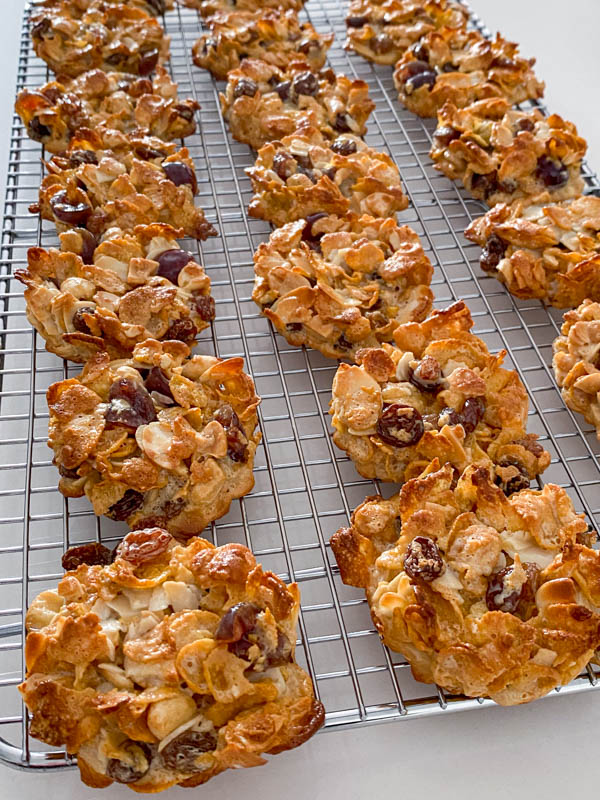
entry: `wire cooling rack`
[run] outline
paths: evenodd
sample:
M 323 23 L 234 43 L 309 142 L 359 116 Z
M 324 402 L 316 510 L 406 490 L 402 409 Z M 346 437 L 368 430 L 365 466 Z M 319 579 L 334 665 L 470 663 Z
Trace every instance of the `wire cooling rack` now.
M 477 708 L 492 703 L 450 696 L 435 687 L 415 682 L 405 661 L 382 646 L 372 625 L 362 592 L 342 585 L 327 540 L 366 495 L 394 490 L 360 478 L 347 458 L 332 445 L 328 413 L 331 383 L 337 365 L 314 351 L 291 348 L 258 313 L 250 297 L 253 280 L 252 253 L 269 232 L 268 225 L 245 216 L 251 188 L 243 170 L 254 162 L 250 149 L 232 140 L 220 116 L 216 84 L 208 74 L 193 67 L 189 52 L 201 29 L 196 12 L 178 8 L 163 19 L 171 38 L 171 69 L 182 96 L 194 96 L 201 104 L 199 133 L 187 140 L 199 177 L 199 202 L 221 235 L 199 246 L 217 304 L 217 320 L 198 342 L 198 351 L 223 357 L 243 355 L 262 398 L 260 418 L 264 438 L 256 457 L 256 488 L 206 533 L 217 545 L 236 540 L 249 545 L 264 566 L 300 584 L 302 600 L 297 657 L 310 673 L 327 711 L 326 729 Z M 27 247 L 56 245 L 54 230 L 27 213 L 42 178 L 41 147 L 29 140 L 18 118 L 14 116 L 0 261 L 0 760 L 25 769 L 59 768 L 73 763 L 65 754 L 29 738 L 25 713 L 16 688 L 23 674 L 23 609 L 41 591 L 55 584 L 62 572 L 59 559 L 65 547 L 95 539 L 113 547 L 126 531 L 123 525 L 94 517 L 87 501 L 62 499 L 47 445 L 47 385 L 80 371 L 47 352 L 25 317 L 21 285 L 11 276 L 25 264 Z M 564 408 L 550 369 L 551 346 L 560 326 L 560 314 L 537 303 L 515 301 L 495 279 L 486 276 L 477 268 L 478 249 L 463 238 L 462 231 L 484 208 L 434 171 L 428 155 L 434 124 L 406 112 L 397 101 L 390 67 L 378 67 L 344 51 L 344 10 L 338 0 L 310 0 L 304 12 L 319 31 L 334 31 L 337 37 L 329 59 L 334 70 L 367 80 L 377 107 L 369 124 L 368 144 L 391 154 L 401 171 L 412 206 L 399 217 L 417 231 L 435 267 L 433 287 L 438 308 L 463 298 L 473 313 L 477 332 L 492 350 L 508 349 L 507 366 L 515 368 L 528 387 L 531 400 L 529 430 L 538 433 L 553 460 L 543 479 L 563 485 L 594 526 L 600 522 L 600 447 L 594 432 Z M 17 89 L 39 86 L 49 78 L 45 65 L 34 56 L 29 39 L 26 9 L 23 24 Z M 560 693 L 591 690 L 600 674 L 590 667 Z M 585 172 L 590 191 L 600 188 L 594 176 Z M 193 251 L 196 242 L 183 244 Z

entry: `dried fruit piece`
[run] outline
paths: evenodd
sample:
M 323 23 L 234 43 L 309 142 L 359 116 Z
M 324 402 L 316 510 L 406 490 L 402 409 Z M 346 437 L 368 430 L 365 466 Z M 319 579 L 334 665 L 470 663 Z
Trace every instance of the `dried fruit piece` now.
M 111 563 L 113 559 L 112 553 L 108 548 L 97 542 L 70 547 L 63 555 L 61 561 L 62 567 L 67 571 L 74 570 L 82 564 L 89 565 L 106 565 Z
M 414 407 L 396 403 L 385 405 L 377 423 L 377 432 L 380 438 L 386 443 L 396 447 L 406 447 L 417 443 L 424 434 L 424 424 L 420 414 Z
M 404 561 L 404 570 L 409 577 L 413 579 L 419 579 L 427 582 L 431 582 L 442 575 L 445 569 L 445 565 L 439 549 L 435 541 L 427 537 L 417 536 L 412 540 L 407 549 Z
M 167 744 L 162 751 L 162 758 L 167 767 L 182 773 L 194 773 L 203 771 L 206 767 L 197 763 L 197 757 L 201 754 L 215 750 L 217 745 L 217 738 L 212 732 L 185 731 Z
M 134 431 L 141 425 L 149 423 L 157 419 L 156 411 L 151 397 L 142 385 L 128 378 L 120 378 L 111 385 L 108 396 L 109 405 L 105 415 L 106 422 L 111 425 L 124 427 Z
M 106 513 L 108 517 L 116 521 L 124 521 L 132 514 L 143 504 L 144 498 L 143 494 L 132 489 L 128 489 L 120 500 L 113 504 Z
M 117 549 L 117 556 L 137 566 L 150 561 L 154 561 L 158 556 L 165 552 L 173 541 L 173 539 L 169 533 L 163 529 L 159 528 L 147 528 L 142 530 L 137 530 L 129 533 L 125 539 L 120 543 Z

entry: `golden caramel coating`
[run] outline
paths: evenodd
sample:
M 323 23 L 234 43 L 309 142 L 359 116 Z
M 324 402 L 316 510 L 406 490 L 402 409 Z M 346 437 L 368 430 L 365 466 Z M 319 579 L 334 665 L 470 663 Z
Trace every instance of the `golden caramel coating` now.
M 510 205 L 497 205 L 484 216 L 473 221 L 465 232 L 466 237 L 483 248 L 480 260 L 481 268 L 505 284 L 511 293 L 522 299 L 539 298 L 559 308 L 578 306 L 586 297 L 600 302 L 600 197 L 582 196 L 564 202 L 554 203 L 549 195 L 545 193 L 531 202 L 517 201 Z
M 105 6 L 121 6 L 125 4 L 130 8 L 138 9 L 154 16 L 159 16 L 174 8 L 174 0 L 69 0 L 70 12 L 74 16 L 79 16 L 101 3 Z M 57 0 L 34 0 L 35 6 L 51 8 L 57 4 Z
M 417 235 L 407 226 L 398 226 L 393 219 L 376 219 L 349 213 L 345 218 L 321 214 L 283 226 L 272 233 L 268 243 L 261 243 L 255 255 L 255 284 L 252 297 L 277 330 L 291 344 L 309 346 L 332 358 L 354 358 L 361 348 L 379 346 L 382 341 L 391 341 L 396 328 L 406 321 L 423 319 L 430 310 L 433 296 L 429 286 L 433 271 Z
M 257 427 L 257 397 L 252 379 L 243 371 L 243 358 L 220 359 L 201 355 L 190 356 L 190 350 L 183 342 L 147 340 L 135 346 L 131 358 L 112 361 L 107 353 L 98 353 L 88 360 L 80 376 L 52 384 L 46 392 L 50 414 L 48 443 L 61 476 L 58 489 L 67 497 L 88 496 L 96 514 L 127 522 L 131 528 L 160 525 L 179 537 L 190 536 L 227 512 L 232 500 L 247 494 L 253 487 L 253 459 L 260 437 Z
M 175 785 L 196 787 L 228 768 L 257 766 L 266 763 L 263 755 L 297 747 L 313 735 L 324 722 L 324 708 L 314 695 L 310 677 L 294 662 L 299 596 L 297 584 L 286 585 L 275 574 L 263 570 L 247 547 L 236 543 L 215 547 L 203 538 L 193 538 L 186 547 L 177 544 L 166 531 L 155 527 L 127 534 L 112 558 L 86 560 L 90 545 L 72 548 L 65 557 L 77 567 L 65 574 L 55 590 L 42 591 L 27 611 L 26 678 L 19 688 L 32 715 L 30 735 L 75 754 L 83 782 L 98 789 L 120 782 L 141 793 L 157 792 Z
M 115 142 L 119 146 L 112 149 L 106 148 L 108 136 L 99 137 L 94 131 L 80 131 L 78 136 L 72 139 L 70 148 L 64 157 L 55 156 L 47 165 L 49 174 L 43 179 L 39 194 L 39 203 L 30 206 L 30 211 L 54 222 L 59 232 L 75 227 L 85 227 L 97 237 L 113 226 L 125 230 L 131 230 L 136 226 L 160 222 L 184 231 L 184 235 L 203 240 L 216 235 L 216 231 L 206 219 L 203 210 L 193 204 L 197 186 L 194 164 L 186 147 L 175 152 L 175 146 L 150 137 L 141 140 L 138 148 L 128 140 Z
M 257 11 L 241 11 L 223 12 L 210 18 L 210 31 L 195 42 L 192 51 L 194 62 L 198 67 L 209 70 L 218 80 L 226 80 L 228 72 L 239 67 L 242 60 L 246 58 L 258 59 L 283 69 L 296 60 L 304 60 L 312 71 L 317 71 L 324 66 L 328 50 L 334 38 L 333 34 L 322 35 L 317 33 L 310 23 L 301 23 L 293 10 L 274 9 L 270 11 L 261 10 Z
M 68 148 L 72 138 L 81 128 L 91 129 L 102 135 L 108 129 L 138 136 L 148 135 L 169 141 L 191 135 L 195 130 L 194 112 L 201 106 L 193 99 L 178 101 L 177 86 L 162 67 L 158 67 L 153 80 L 117 72 L 104 72 L 99 69 L 90 70 L 71 80 L 49 82 L 37 90 L 23 89 L 18 95 L 15 108 L 32 139 L 41 142 L 51 153 L 62 153 Z
M 378 497 L 369 498 L 352 514 L 351 527 L 340 529 L 331 540 L 344 583 L 365 588 L 373 620 L 385 644 L 407 657 L 416 680 L 437 684 L 451 693 L 490 698 L 503 706 L 529 702 L 572 680 L 583 670 L 600 644 L 600 552 L 590 548 L 596 534 L 590 534 L 582 515 L 576 514 L 565 490 L 549 483 L 540 491 L 525 490 L 506 498 L 482 466 L 469 466 L 457 480 L 450 465 L 434 462 L 424 475 L 405 484 L 401 491 L 388 500 Z
M 466 31 L 458 29 L 443 28 L 426 36 L 405 53 L 396 66 L 394 78 L 400 101 L 411 111 L 423 117 L 436 117 L 438 111 L 448 101 L 460 109 L 478 100 L 495 97 L 503 97 L 511 104 L 517 104 L 529 99 L 541 98 L 545 85 L 537 79 L 533 70 L 535 59 L 527 60 L 518 55 L 518 46 L 505 40 L 498 34 L 494 40 L 489 40 L 477 31 Z
M 356 353 L 357 365 L 340 364 L 333 382 L 331 406 L 335 444 L 347 453 L 362 476 L 401 483 L 420 474 L 435 457 L 463 471 L 469 464 L 481 464 L 493 468 L 495 478 L 507 493 L 523 488 L 550 464 L 550 456 L 537 441 L 537 436 L 526 433 L 528 406 L 527 393 L 516 372 L 501 367 L 506 351 L 491 355 L 484 342 L 470 331 L 473 323 L 466 304 L 460 302 L 442 311 L 434 311 L 426 321 L 401 324 L 393 333 L 395 346 L 385 344 L 379 349 L 367 349 Z
M 588 423 L 594 426 L 600 439 L 600 303 L 585 299 L 579 307 L 565 314 L 560 336 L 556 339 L 553 345 L 554 354 L 553 365 L 556 378 L 566 405 L 575 412 L 583 415 Z M 600 272 L 600 259 L 597 268 Z
M 583 191 L 584 183 L 581 174 L 581 163 L 587 148 L 586 140 L 578 136 L 575 125 L 554 114 L 546 118 L 536 109 L 526 112 L 514 110 L 504 98 L 493 98 L 479 101 L 461 110 L 449 102 L 438 112 L 438 123 L 430 155 L 437 169 L 450 178 L 460 180 L 471 194 L 491 206 L 524 198 L 530 200 L 546 191 L 553 200 L 558 201 L 578 196 Z
M 369 147 L 358 137 L 348 134 L 342 134 L 332 141 L 321 134 L 315 127 L 303 126 L 282 140 L 268 143 L 260 149 L 254 166 L 245 170 L 251 179 L 254 192 L 249 208 L 249 215 L 267 220 L 277 226 L 321 212 L 342 215 L 350 211 L 382 218 L 394 216 L 395 212 L 408 208 L 408 199 L 403 191 L 399 171 L 390 157 Z
M 77 7 L 77 2 L 62 0 L 50 8 L 42 9 L 31 18 L 31 35 L 35 52 L 57 75 L 73 77 L 92 69 L 111 70 L 145 76 L 169 59 L 169 40 L 158 21 L 139 8 L 107 3 L 102 0 L 95 0 L 83 14 Z
M 139 342 L 149 339 L 176 339 L 190 343 L 214 318 L 214 301 L 210 294 L 210 281 L 203 268 L 192 255 L 180 249 L 176 241 L 184 232 L 156 222 L 125 233 L 115 228 L 109 229 L 99 243 L 87 230 L 77 228 L 61 234 L 61 250 L 34 247 L 28 250 L 28 269 L 16 271 L 15 276 L 27 286 L 25 293 L 27 318 L 46 342 L 46 349 L 66 359 L 83 363 L 95 353 L 105 351 L 113 358 L 126 357 Z
M 353 50 L 365 58 L 378 64 L 393 65 L 405 54 L 406 50 L 427 34 L 443 27 L 464 29 L 468 18 L 468 12 L 463 6 L 448 0 L 384 0 L 378 3 L 371 0 L 351 0 L 346 20 L 348 38 L 345 45 L 346 49 Z
M 240 12 L 256 12 L 265 9 L 300 11 L 306 0 L 179 0 L 184 6 L 198 10 L 201 17 L 210 21 L 212 17 L 218 14 L 235 11 Z
M 284 71 L 257 59 L 245 59 L 237 70 L 230 71 L 225 92 L 220 95 L 222 113 L 229 125 L 234 138 L 258 150 L 266 143 L 291 134 L 302 124 L 317 128 L 328 138 L 334 139 L 340 134 L 349 133 L 362 137 L 366 131 L 366 122 L 375 106 L 369 95 L 367 82 L 352 80 L 329 69 L 316 73 L 311 72 L 305 62 L 294 62 Z

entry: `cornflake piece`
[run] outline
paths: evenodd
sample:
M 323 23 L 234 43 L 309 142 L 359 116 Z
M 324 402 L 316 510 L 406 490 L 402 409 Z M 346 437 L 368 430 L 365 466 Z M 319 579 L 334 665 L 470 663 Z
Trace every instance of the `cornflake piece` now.
M 331 408 L 334 430 L 333 441 L 351 458 L 361 476 L 401 483 L 420 474 L 435 457 L 463 471 L 469 464 L 482 464 L 493 469 L 495 478 L 507 494 L 525 487 L 550 464 L 550 456 L 538 442 L 536 435 L 526 433 L 528 406 L 527 393 L 516 372 L 501 367 L 506 351 L 491 355 L 483 341 L 471 332 L 473 322 L 466 304 L 459 302 L 442 311 L 435 311 L 426 321 L 409 323 L 397 327 L 393 334 L 396 346 L 385 344 L 379 349 L 365 349 L 355 354 L 359 365 L 340 364 L 333 382 Z
M 48 443 L 61 476 L 58 489 L 67 497 L 88 496 L 96 514 L 126 522 L 132 528 L 160 525 L 179 537 L 190 536 L 227 512 L 232 500 L 248 493 L 253 488 L 253 459 L 261 435 L 257 430 L 257 397 L 252 379 L 243 372 L 243 359 L 238 357 L 224 360 L 202 355 L 190 356 L 190 350 L 183 342 L 147 340 L 135 346 L 131 358 L 111 361 L 108 353 L 99 353 L 87 361 L 81 376 L 52 384 L 46 393 L 50 412 Z
M 325 63 L 327 52 L 333 41 L 333 34 L 319 35 L 310 23 L 300 23 L 295 12 L 278 9 L 261 11 L 245 11 L 223 12 L 212 17 L 210 21 L 210 31 L 195 42 L 192 51 L 194 62 L 198 67 L 209 70 L 218 80 L 226 80 L 228 71 L 238 68 L 242 60 L 249 57 L 258 59 L 283 69 L 293 61 L 305 60 L 312 72 L 321 69 Z
M 337 75 L 330 69 L 312 73 L 305 62 L 293 62 L 285 72 L 258 59 L 245 59 L 238 69 L 230 71 L 225 92 L 220 95 L 222 113 L 229 125 L 234 138 L 249 145 L 257 150 L 268 142 L 293 133 L 301 123 L 318 129 L 328 138 L 335 139 L 339 134 L 350 133 L 360 136 L 366 133 L 366 122 L 375 106 L 368 93 L 368 84 L 360 80 L 351 80 L 343 75 Z
M 74 79 L 48 83 L 37 90 L 23 89 L 18 95 L 15 108 L 32 139 L 41 142 L 51 153 L 61 153 L 67 149 L 73 136 L 82 128 L 91 129 L 101 135 L 108 135 L 107 129 L 138 136 L 149 135 L 168 141 L 191 135 L 196 129 L 194 114 L 201 106 L 193 99 L 178 101 L 177 86 L 162 67 L 158 67 L 153 80 L 117 72 L 104 72 L 99 69 L 88 71 Z
M 326 138 L 315 128 L 304 126 L 283 140 L 268 143 L 259 151 L 255 165 L 245 171 L 251 178 L 254 194 L 249 207 L 249 215 L 267 220 L 278 226 L 320 212 L 331 214 L 344 214 L 348 211 L 369 214 L 376 217 L 388 217 L 408 207 L 408 198 L 404 195 L 399 171 L 390 157 L 369 147 L 359 138 L 350 134 L 341 135 L 332 141 Z
M 486 468 L 470 465 L 458 479 L 449 463 L 440 469 L 435 461 L 424 475 L 405 484 L 400 493 L 385 501 L 382 497 L 369 498 L 352 515 L 351 528 L 342 528 L 330 540 L 344 583 L 365 589 L 373 620 L 385 644 L 407 657 L 416 680 L 437 684 L 451 693 L 490 698 L 503 706 L 529 702 L 570 681 L 583 671 L 600 643 L 600 552 L 590 548 L 597 535 L 590 533 L 582 515 L 576 514 L 565 490 L 549 483 L 540 491 L 524 490 L 508 498 L 494 485 Z
M 175 785 L 195 787 L 229 768 L 250 767 L 266 763 L 263 754 L 274 754 L 301 745 L 322 726 L 325 709 L 315 697 L 309 675 L 294 662 L 299 597 L 297 584 L 286 585 L 275 574 L 263 570 L 247 547 L 236 543 L 216 547 L 199 537 L 180 547 L 166 531 L 156 527 L 129 533 L 116 550 L 114 561 L 108 565 L 82 565 L 64 575 L 56 590 L 45 591 L 34 600 L 27 613 L 26 678 L 19 688 L 32 715 L 30 735 L 75 754 L 83 782 L 98 789 L 119 782 L 138 792 L 157 792 Z
M 532 68 L 536 59 L 527 60 L 518 55 L 518 45 L 504 40 L 498 33 L 494 40 L 488 40 L 478 32 L 443 28 L 426 36 L 405 53 L 396 66 L 394 78 L 400 101 L 411 111 L 423 117 L 435 117 L 444 103 L 450 102 L 460 109 L 478 100 L 494 97 L 504 97 L 511 105 L 543 96 L 544 84 L 537 79 Z
M 581 163 L 587 148 L 587 142 L 578 135 L 575 125 L 554 114 L 547 118 L 537 110 L 526 112 L 515 110 L 502 97 L 479 101 L 461 110 L 449 102 L 441 109 L 430 155 L 437 169 L 450 178 L 460 180 L 471 194 L 492 206 L 501 202 L 509 203 L 520 198 L 530 199 L 546 192 L 554 200 L 563 200 L 580 195 L 584 186 L 581 170 Z
M 51 7 L 40 11 L 31 18 L 31 35 L 35 52 L 57 75 L 75 77 L 91 69 L 97 68 L 145 76 L 169 59 L 169 39 L 156 19 L 139 9 L 122 4 L 107 4 L 101 0 L 95 0 L 89 4 L 89 9 L 81 13 L 78 3 L 71 0 L 62 0 Z
M 443 27 L 464 29 L 469 16 L 467 10 L 459 4 L 445 0 L 434 0 L 427 2 L 420 0 L 385 0 L 379 3 L 372 0 L 351 0 L 346 19 L 348 37 L 345 44 L 346 49 L 353 50 L 365 58 L 380 64 L 393 65 L 398 61 L 408 48 L 427 34 Z
M 572 410 L 583 415 L 588 423 L 594 426 L 600 439 L 600 303 L 585 299 L 579 307 L 566 313 L 560 335 L 553 344 L 554 354 L 553 363 L 555 375 L 566 405 Z
M 62 252 L 54 249 L 30 248 L 28 252 L 28 269 L 16 271 L 15 275 L 26 287 L 27 318 L 46 341 L 46 350 L 73 361 L 84 362 L 99 351 L 105 351 L 113 358 L 127 356 L 138 343 L 148 339 L 176 339 L 190 343 L 214 318 L 214 301 L 210 294 L 210 280 L 192 254 L 180 249 L 176 241 L 184 232 L 163 224 L 137 226 L 133 232 L 123 232 L 116 228 L 109 229 L 99 243 L 87 229 L 74 229 L 61 235 Z
M 539 298 L 559 308 L 578 306 L 586 297 L 600 302 L 600 197 L 586 196 L 555 204 L 549 194 L 543 194 L 528 205 L 525 201 L 517 201 L 510 205 L 497 205 L 484 216 L 473 221 L 465 232 L 466 237 L 483 248 L 480 260 L 481 268 L 504 283 L 512 294 L 522 299 Z
M 256 12 L 265 9 L 275 9 L 299 11 L 303 6 L 307 0 L 179 0 L 183 5 L 198 10 L 202 18 L 209 19 L 217 14 L 232 11 L 241 11 Z
M 80 131 L 79 136 L 72 139 L 70 148 L 64 157 L 55 156 L 47 165 L 49 174 L 42 181 L 38 203 L 30 206 L 30 211 L 54 222 L 59 232 L 75 227 L 85 227 L 97 237 L 113 226 L 130 231 L 137 225 L 161 222 L 183 230 L 186 236 L 202 240 L 216 235 L 216 231 L 206 219 L 202 210 L 194 205 L 194 196 L 197 192 L 197 183 L 194 165 L 186 147 L 175 153 L 175 146 L 150 137 L 135 143 L 116 132 L 117 141 L 114 149 L 106 149 L 108 135 L 99 138 L 94 131 Z
M 290 344 L 311 346 L 331 358 L 355 358 L 361 347 L 378 347 L 382 341 L 391 341 L 396 328 L 403 322 L 423 319 L 430 310 L 433 297 L 429 287 L 433 270 L 416 234 L 407 226 L 398 226 L 393 219 L 380 219 L 352 214 L 341 217 L 316 214 L 311 217 L 284 226 L 273 232 L 268 243 L 260 244 L 254 258 L 256 279 L 252 297 L 277 330 Z

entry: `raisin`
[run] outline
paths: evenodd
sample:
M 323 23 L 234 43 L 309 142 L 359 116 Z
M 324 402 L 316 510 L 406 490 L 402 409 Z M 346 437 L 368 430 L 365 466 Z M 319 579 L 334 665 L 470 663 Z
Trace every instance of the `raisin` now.
M 227 439 L 227 454 L 230 459 L 235 462 L 245 462 L 248 456 L 247 439 L 241 427 L 239 419 L 231 405 L 225 404 L 214 413 L 214 419 L 218 421 L 225 430 Z
M 442 126 L 437 128 L 434 134 L 434 138 L 437 146 L 447 147 L 451 142 L 460 138 L 461 132 L 450 126 Z
M 451 62 L 447 62 L 441 67 L 441 71 L 444 73 L 449 73 L 457 71 L 455 65 Z
M 106 516 L 116 521 L 124 521 L 136 511 L 143 503 L 144 499 L 144 495 L 132 489 L 128 489 L 120 500 L 111 506 L 106 513 Z
M 94 255 L 97 245 L 97 241 L 95 237 L 91 232 L 84 228 L 79 229 L 79 231 L 82 241 L 80 256 L 84 264 L 89 265 L 94 264 Z
M 145 388 L 137 382 L 127 378 L 120 378 L 110 386 L 108 395 L 109 405 L 105 415 L 106 422 L 111 426 L 125 427 L 133 432 L 141 425 L 147 424 L 157 419 L 154 403 Z
M 199 316 L 204 322 L 209 322 L 215 319 L 215 301 L 213 297 L 209 295 L 207 296 L 197 294 L 194 298 L 196 309 Z
M 160 367 L 156 366 L 151 368 L 144 382 L 147 392 L 156 392 L 162 396 L 173 400 L 173 396 L 170 387 L 168 376 Z
M 138 71 L 140 75 L 144 76 L 149 74 L 156 68 L 159 57 L 159 53 L 157 49 L 152 49 L 141 54 L 138 66 Z
M 486 602 L 487 608 L 491 611 L 500 611 L 513 614 L 516 612 L 521 596 L 522 589 L 517 590 L 507 593 L 505 586 L 505 581 L 514 571 L 514 566 L 509 566 L 493 574 L 489 579 L 486 594 Z
M 287 323 L 286 325 L 286 329 L 291 332 L 295 332 L 300 331 L 304 328 L 303 327 L 302 323 L 293 322 L 291 323 Z
M 177 104 L 173 106 L 173 110 L 182 118 L 189 122 L 193 119 L 194 110 L 183 104 Z
M 498 186 L 496 176 L 496 172 L 493 172 L 485 174 L 474 173 L 471 179 L 471 189 L 480 192 L 486 200 L 492 193 L 498 189 Z
M 568 168 L 560 161 L 557 162 L 545 156 L 541 156 L 538 160 L 537 164 L 536 175 L 547 187 L 558 187 L 563 185 L 568 181 L 569 175 Z
M 83 317 L 84 314 L 89 314 L 93 315 L 95 311 L 95 307 L 88 306 L 86 307 L 82 307 L 77 309 L 73 316 L 72 321 L 73 326 L 76 331 L 84 334 L 91 335 L 91 331 L 88 326 Z
M 311 49 L 312 50 L 320 49 L 320 45 L 318 41 L 314 39 L 304 39 L 299 43 L 297 47 L 297 51 L 302 53 L 306 55 L 310 54 Z
M 312 249 L 320 249 L 319 241 L 322 235 L 323 234 L 314 234 L 313 229 L 314 223 L 328 215 L 323 212 L 319 212 L 306 217 L 306 222 L 302 234 L 302 240 L 308 243 Z
M 414 407 L 396 403 L 384 405 L 382 412 L 377 423 L 377 434 L 386 443 L 398 447 L 406 447 L 416 444 L 424 434 L 424 425 L 421 415 Z
M 43 139 L 51 135 L 51 130 L 40 122 L 38 117 L 34 117 L 27 126 L 28 134 L 34 141 L 42 142 Z
M 163 151 L 153 148 L 146 146 L 140 145 L 135 147 L 135 152 L 136 156 L 143 160 L 148 161 L 159 159 L 163 159 L 167 154 Z
M 279 82 L 274 87 L 275 92 L 277 93 L 282 101 L 286 101 L 289 97 L 291 88 L 291 81 L 287 81 Z
M 443 427 L 441 426 L 448 425 L 453 426 L 461 424 L 461 418 L 459 413 L 454 409 L 450 407 L 445 407 L 440 411 L 438 416 L 437 423 L 438 427 Z
M 513 466 L 518 470 L 518 474 L 511 478 L 504 483 L 498 475 L 496 482 L 507 496 L 530 487 L 530 479 L 526 469 L 515 459 L 504 457 L 499 460 L 498 465 L 501 467 L 506 467 Z
M 421 42 L 417 42 L 412 46 L 410 51 L 416 60 L 416 61 L 421 63 L 425 65 L 429 70 L 430 66 L 430 55 L 428 50 L 426 46 Z
M 85 226 L 86 223 L 92 211 L 91 206 L 86 202 L 71 202 L 68 197 L 66 190 L 60 190 L 50 197 L 50 206 L 55 217 L 60 221 L 72 226 Z
M 292 661 L 292 649 L 291 644 L 287 637 L 278 630 L 277 643 L 275 650 L 268 651 L 265 655 L 265 667 L 267 668 L 279 666 Z
M 331 150 L 339 155 L 346 156 L 353 154 L 357 151 L 357 145 L 355 141 L 342 137 L 338 137 L 330 146 Z
M 166 502 L 163 508 L 164 516 L 168 521 L 180 514 L 186 504 L 185 498 L 180 497 Z
M 443 379 L 441 367 L 438 361 L 431 356 L 426 355 L 411 372 L 409 376 L 409 380 L 414 386 L 422 391 L 432 393 L 438 393 L 442 388 L 442 381 Z
M 58 467 L 59 473 L 63 478 L 72 479 L 78 479 L 79 477 L 77 469 L 69 469 L 60 464 Z
M 197 334 L 198 330 L 190 318 L 182 318 L 173 322 L 165 333 L 164 339 L 169 340 L 178 340 L 184 342 L 189 342 L 193 341 Z
M 286 181 L 296 170 L 296 161 L 294 157 L 288 153 L 280 152 L 273 157 L 273 169 L 282 181 Z
M 120 746 L 125 751 L 128 757 L 133 763 L 126 762 L 115 758 L 110 758 L 107 765 L 106 772 L 107 777 L 119 783 L 126 784 L 134 783 L 144 777 L 150 768 L 151 755 L 151 751 L 149 746 L 141 742 L 135 742 L 131 740 Z
M 96 154 L 93 150 L 79 149 L 72 151 L 69 155 L 69 165 L 71 168 L 75 168 L 83 164 L 89 164 L 98 165 L 98 158 Z
M 153 561 L 159 556 L 166 552 L 173 539 L 167 531 L 160 528 L 155 527 L 134 531 L 127 534 L 116 550 L 116 556 L 136 566 Z
M 407 79 L 405 83 L 405 89 L 408 94 L 410 94 L 419 88 L 426 85 L 432 89 L 437 79 L 436 72 L 430 71 L 421 72 Z
M 534 121 L 527 117 L 525 117 L 518 121 L 518 127 L 517 125 L 519 131 L 523 131 L 534 132 L 535 128 L 535 124 Z
M 305 71 L 297 74 L 292 81 L 292 88 L 297 95 L 315 96 L 319 90 L 319 82 L 317 76 L 309 71 Z
M 370 43 L 370 46 L 374 53 L 381 54 L 387 53 L 394 47 L 394 43 L 390 36 L 384 33 L 381 33 L 373 38 Z
M 346 25 L 351 28 L 361 28 L 369 22 L 369 18 L 366 14 L 361 16 L 348 16 L 346 19 Z
M 240 78 L 235 85 L 233 92 L 234 99 L 244 96 L 254 97 L 258 91 L 258 86 L 256 82 L 248 78 Z
M 177 285 L 179 274 L 184 267 L 193 260 L 193 256 L 184 250 L 176 248 L 164 251 L 157 257 L 158 267 L 157 274 L 162 277 L 166 278 L 174 284 Z
M 215 640 L 230 643 L 239 641 L 241 639 L 255 627 L 260 608 L 253 603 L 245 602 L 240 602 L 229 609 L 221 619 L 215 633 Z
M 344 133 L 351 132 L 352 128 L 348 122 L 348 115 L 344 113 L 340 112 L 336 114 L 335 119 L 333 123 L 333 127 L 336 131 L 340 133 Z
M 485 410 L 485 402 L 483 398 L 479 397 L 468 397 L 465 401 L 460 413 L 461 422 L 466 434 L 471 434 L 475 429 L 484 416 Z
M 186 774 L 204 771 L 205 766 L 196 764 L 196 760 L 199 755 L 215 750 L 217 746 L 217 738 L 213 732 L 185 731 L 168 743 L 163 749 L 161 754 L 163 761 L 168 768 Z
M 495 234 L 492 234 L 488 239 L 480 257 L 480 266 L 483 271 L 488 272 L 492 272 L 496 271 L 499 264 L 504 257 L 508 244 Z
M 177 186 L 186 185 L 190 186 L 195 195 L 197 191 L 197 180 L 194 170 L 189 166 L 181 162 L 167 162 L 163 164 L 163 170 L 167 178 Z
M 347 340 L 343 334 L 339 336 L 335 346 L 344 351 L 351 350 L 354 346 L 351 342 Z
M 404 570 L 409 577 L 414 580 L 419 579 L 427 582 L 431 582 L 442 575 L 445 569 L 445 565 L 439 549 L 435 541 L 427 537 L 421 536 L 417 536 L 410 543 L 407 549 L 404 560 Z
M 107 565 L 111 563 L 113 559 L 111 551 L 100 543 L 95 542 L 93 543 L 70 547 L 64 554 L 61 561 L 63 569 L 66 571 L 74 570 L 81 565 Z

